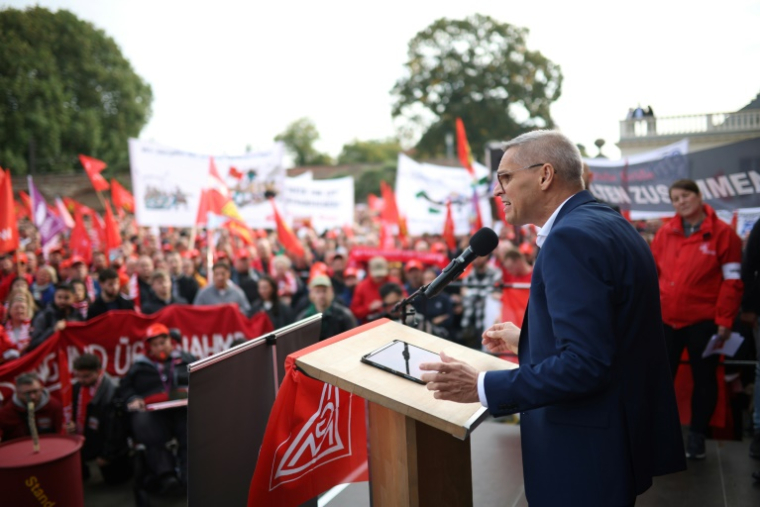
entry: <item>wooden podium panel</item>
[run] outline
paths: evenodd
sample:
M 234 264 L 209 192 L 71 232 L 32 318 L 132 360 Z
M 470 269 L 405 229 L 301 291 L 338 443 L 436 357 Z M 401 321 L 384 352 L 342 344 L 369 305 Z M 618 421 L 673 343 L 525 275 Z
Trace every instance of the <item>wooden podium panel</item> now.
M 369 401 L 442 431 L 463 440 L 486 417 L 486 409 L 479 403 L 463 404 L 435 399 L 432 392 L 424 386 L 361 362 L 361 357 L 396 339 L 402 340 L 437 353 L 443 351 L 452 357 L 466 362 L 479 370 L 493 370 L 517 368 L 514 364 L 392 321 L 388 321 L 365 331 L 298 358 L 296 364 L 310 376 L 362 397 Z

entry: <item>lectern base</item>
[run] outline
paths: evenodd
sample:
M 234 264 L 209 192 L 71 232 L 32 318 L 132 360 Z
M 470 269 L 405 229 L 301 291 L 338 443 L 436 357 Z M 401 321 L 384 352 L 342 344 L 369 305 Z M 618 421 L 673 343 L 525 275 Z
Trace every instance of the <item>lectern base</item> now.
M 374 403 L 368 401 L 370 449 L 369 453 L 371 498 L 373 507 L 422 507 L 433 506 L 472 507 L 473 501 L 470 442 L 469 438 L 462 441 L 442 431 Z

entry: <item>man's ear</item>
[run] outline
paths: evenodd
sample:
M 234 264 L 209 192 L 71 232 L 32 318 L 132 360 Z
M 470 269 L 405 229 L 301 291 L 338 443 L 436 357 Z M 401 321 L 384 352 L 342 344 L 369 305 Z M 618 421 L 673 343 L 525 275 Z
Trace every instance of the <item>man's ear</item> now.
M 542 190 L 547 190 L 552 184 L 556 178 L 556 172 L 553 166 L 549 163 L 543 165 L 540 169 L 540 185 Z

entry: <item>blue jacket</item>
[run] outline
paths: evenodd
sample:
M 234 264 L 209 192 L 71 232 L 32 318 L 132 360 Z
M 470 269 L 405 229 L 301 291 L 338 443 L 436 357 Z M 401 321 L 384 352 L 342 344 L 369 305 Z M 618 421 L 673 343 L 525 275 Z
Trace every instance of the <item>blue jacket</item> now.
M 521 412 L 521 434 L 526 496 L 531 506 L 605 506 L 626 505 L 651 486 L 653 476 L 684 470 L 686 465 L 672 379 L 663 336 L 656 266 L 648 245 L 624 218 L 583 191 L 570 198 L 561 210 L 537 258 L 533 273 L 529 302 L 519 341 L 519 369 L 486 373 L 484 387 L 490 411 L 496 416 Z

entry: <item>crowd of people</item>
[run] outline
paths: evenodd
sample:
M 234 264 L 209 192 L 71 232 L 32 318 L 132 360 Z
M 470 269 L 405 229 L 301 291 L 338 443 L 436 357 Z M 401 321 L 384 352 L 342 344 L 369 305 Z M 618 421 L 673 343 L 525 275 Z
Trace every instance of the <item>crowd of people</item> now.
M 0 365 L 20 359 L 71 323 L 96 319 L 115 309 L 158 315 L 166 306 L 233 304 L 247 317 L 264 311 L 276 329 L 321 312 L 321 339 L 326 339 L 378 318 L 403 319 L 395 304 L 437 277 L 441 267 L 413 259 L 402 264 L 378 255 L 363 264 L 350 255 L 355 247 L 378 246 L 376 218 L 364 208 L 357 211 L 354 228 L 317 234 L 308 228 L 300 234 L 307 255 L 297 258 L 282 248 L 275 232 L 255 231 L 255 242 L 247 245 L 223 230 L 212 240 L 185 228 L 140 229 L 129 216 L 122 222 L 123 244 L 119 252 L 92 251 L 91 259 L 69 254 L 65 238 L 59 247 L 43 251 L 37 229 L 27 220 L 19 222 L 21 249 L 0 254 Z M 96 355 L 82 354 L 73 363 L 75 383 L 71 421 L 64 421 L 61 404 L 44 386 L 44 380 L 32 371 L 15 378 L 16 391 L 0 408 L 0 441 L 29 435 L 26 411 L 32 401 L 39 433 L 79 433 L 86 438 L 82 453 L 85 479 L 93 463 L 99 467 L 106 482 L 120 482 L 131 477 L 134 442 L 144 447 L 153 488 L 159 492 L 181 487 L 186 481 L 187 418 L 184 410 L 146 411 L 147 404 L 187 398 L 187 365 L 195 359 L 180 347 L 177 334 L 158 322 L 145 332 L 145 354 L 136 358 L 125 377 L 118 379 L 108 376 Z M 672 374 L 678 370 L 683 349 L 687 348 L 694 384 L 687 456 L 703 460 L 709 423 L 717 401 L 716 370 L 719 356 L 700 357 L 713 334 L 723 341 L 744 322 L 757 336 L 760 295 L 760 232 L 753 230 L 742 262 L 742 240 L 703 203 L 697 185 L 684 179 L 670 187 L 676 218 L 633 224 L 650 243 L 659 270 L 662 308 Z M 500 227 L 498 248 L 490 255 L 477 258 L 462 278 L 434 299 L 416 298 L 413 324 L 430 333 L 480 350 L 483 331 L 492 324 L 485 319 L 486 300 L 499 297 L 504 286 L 530 283 L 537 231 L 533 228 Z M 456 249 L 451 250 L 441 236 L 429 235 L 397 239 L 397 248 L 423 253 L 441 253 L 452 259 L 467 247 L 467 237 L 460 238 Z M 754 420 L 756 435 L 751 445 L 751 456 L 760 459 L 760 390 L 756 390 Z M 755 381 L 746 374 L 735 377 L 749 383 Z

